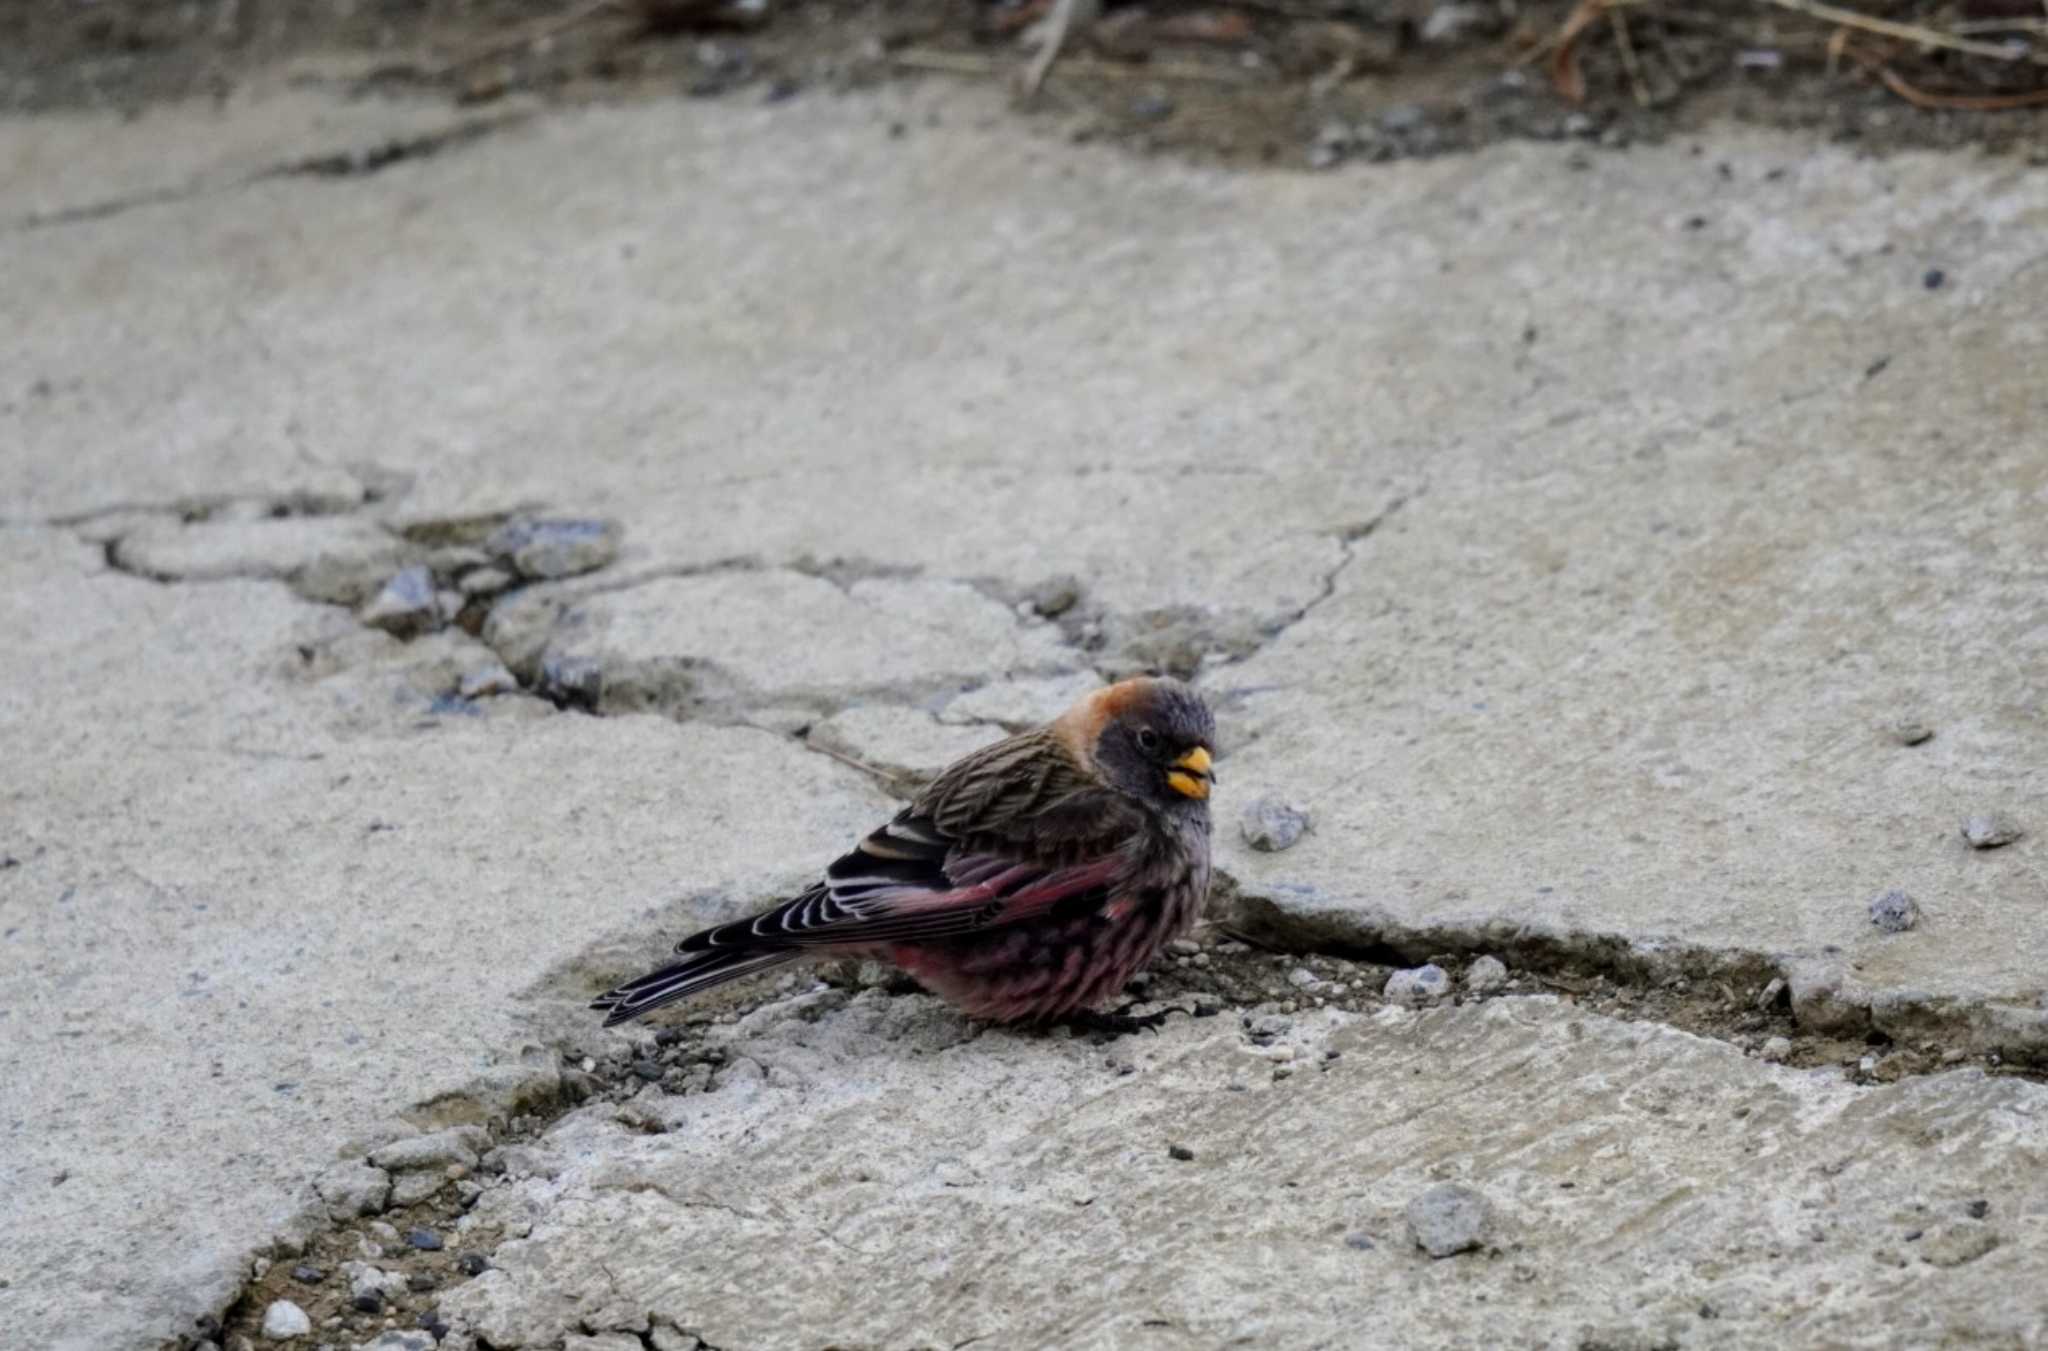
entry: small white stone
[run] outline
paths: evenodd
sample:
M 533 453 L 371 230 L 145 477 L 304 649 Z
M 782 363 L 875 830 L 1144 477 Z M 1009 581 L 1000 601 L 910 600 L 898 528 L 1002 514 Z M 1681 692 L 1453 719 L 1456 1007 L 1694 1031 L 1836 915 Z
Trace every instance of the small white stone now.
M 1275 797 L 1263 796 L 1248 803 L 1241 811 L 1239 825 L 1242 838 L 1253 849 L 1262 852 L 1278 852 L 1289 848 L 1297 842 L 1310 825 L 1306 812 Z
M 286 1341 L 310 1335 L 312 1327 L 309 1317 L 298 1305 L 286 1300 L 278 1300 L 267 1306 L 261 1326 L 262 1336 L 271 1341 Z
M 1390 1002 L 1418 1007 L 1435 1002 L 1450 993 L 1450 981 L 1448 975 L 1442 968 L 1432 963 L 1416 968 L 1396 972 L 1387 980 L 1382 995 Z
M 1465 985 L 1468 991 L 1477 994 L 1493 993 L 1504 987 L 1507 981 L 1507 967 L 1494 956 L 1486 955 L 1475 960 L 1468 969 L 1465 976 Z
M 1966 840 L 1974 849 L 1989 849 L 2003 847 L 2024 837 L 2025 831 L 2012 820 L 2001 813 L 1971 815 L 1962 825 L 1962 832 Z
M 1435 1258 L 1443 1258 L 1478 1247 L 1489 1220 L 1490 1207 L 1483 1197 L 1469 1188 L 1453 1184 L 1440 1184 L 1419 1195 L 1406 1207 L 1405 1216 L 1411 1240 Z
M 1760 1051 L 1760 1055 L 1764 1060 L 1774 1063 L 1780 1063 L 1788 1059 L 1792 1051 L 1792 1042 L 1784 1036 L 1772 1036 L 1765 1041 Z

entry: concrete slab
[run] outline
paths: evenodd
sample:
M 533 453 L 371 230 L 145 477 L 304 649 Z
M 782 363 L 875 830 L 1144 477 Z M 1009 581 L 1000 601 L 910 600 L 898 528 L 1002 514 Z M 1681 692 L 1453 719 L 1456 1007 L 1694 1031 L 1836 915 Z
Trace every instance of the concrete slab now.
M 509 1229 L 490 1270 L 442 1300 L 445 1315 L 495 1348 L 546 1348 L 577 1332 L 680 1330 L 716 1347 L 949 1346 L 979 1338 L 1033 1346 L 1799 1346 L 2028 1345 L 2048 1335 L 2048 1310 L 2017 1293 L 2048 1269 L 2048 1090 L 1964 1072 L 1865 1092 L 1831 1074 L 1768 1068 L 1719 1043 L 1580 1014 L 1547 998 L 1365 1017 L 1330 1009 L 1296 1016 L 1282 1036 L 1256 1045 L 1233 1018 L 1183 1019 L 1113 1048 L 972 1029 L 931 1000 L 831 991 L 768 1005 L 709 1039 L 724 1060 L 703 1091 L 580 1108 L 540 1140 L 551 1171 L 488 1189 L 464 1225 Z M 1470 1188 L 1486 1213 L 1475 1250 L 1436 1260 L 1416 1247 L 1405 1213 L 1414 1198 L 1447 1181 Z
M 1051 625 L 1020 621 L 1008 607 L 959 582 L 898 578 L 866 578 L 848 583 L 772 568 L 660 577 L 563 601 L 543 587 L 494 608 L 486 637 L 516 673 L 581 694 L 602 711 L 657 709 L 681 716 L 730 717 L 753 706 L 810 707 L 825 713 L 856 699 L 885 694 L 910 702 L 947 696 L 993 674 L 1038 674 L 1070 668 L 1077 660 Z
M 235 580 L 167 586 L 108 571 L 101 553 L 54 531 L 0 530 L 0 621 L 13 636 L 0 663 L 0 740 L 10 747 L 0 827 L 0 1076 L 9 1086 L 0 1153 L 0 1268 L 11 1341 L 51 1348 L 149 1347 L 220 1308 L 247 1277 L 249 1252 L 302 1215 L 312 1174 L 412 1105 L 464 1092 L 488 1101 L 550 1090 L 563 1014 L 593 982 L 659 953 L 662 934 L 738 910 L 788 885 L 887 811 L 888 801 L 862 777 L 771 733 L 557 713 L 527 696 L 435 710 L 436 689 L 412 678 L 422 652 L 375 633 L 359 648 L 333 642 L 348 614 L 294 598 L 281 583 Z M 616 936 L 594 975 L 572 959 L 608 930 Z
M 1646 441 L 1603 414 L 1532 437 L 1517 449 L 1528 476 L 1444 465 L 1426 495 L 1359 543 L 1326 602 L 1247 662 L 1211 672 L 1206 686 L 1229 707 L 1231 793 L 1283 795 L 1309 809 L 1316 830 L 1284 854 L 1259 854 L 1226 832 L 1222 862 L 1242 888 L 1235 922 L 1296 941 L 1395 947 L 1415 961 L 1445 951 L 1567 952 L 1593 967 L 1789 974 L 1803 1014 L 1805 990 L 1833 991 L 1813 1007 L 1815 1021 L 1877 1027 L 1906 1041 L 1940 1033 L 1959 1045 L 2048 1057 L 2048 975 L 2037 916 L 2048 882 L 2039 841 L 1983 850 L 1965 840 L 1965 819 L 1987 811 L 2048 823 L 2048 708 L 2038 676 L 2048 637 L 2048 456 L 2032 440 L 1861 426 L 1860 396 L 1844 392 L 1835 435 L 1795 410 Z M 1870 901 L 1894 889 L 1915 897 L 1922 917 L 1910 933 L 1873 924 Z M 1922 723 L 1933 737 L 1907 745 L 1900 723 Z

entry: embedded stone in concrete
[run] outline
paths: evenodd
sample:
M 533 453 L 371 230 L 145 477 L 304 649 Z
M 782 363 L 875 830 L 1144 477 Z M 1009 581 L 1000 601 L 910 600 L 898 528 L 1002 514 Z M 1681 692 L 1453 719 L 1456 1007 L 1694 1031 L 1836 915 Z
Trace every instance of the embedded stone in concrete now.
M 415 565 L 401 570 L 386 583 L 359 614 L 363 622 L 402 638 L 410 637 L 438 625 L 442 619 L 431 572 L 424 565 Z
M 325 517 L 155 523 L 125 536 L 113 545 L 113 560 L 122 568 L 148 577 L 174 581 L 213 581 L 230 578 L 273 578 L 284 580 L 310 599 L 353 606 L 374 595 L 409 551 L 405 543 L 367 519 L 351 516 Z
M 1448 1257 L 1478 1247 L 1489 1220 L 1490 1209 L 1482 1195 L 1470 1188 L 1455 1184 L 1439 1184 L 1421 1193 L 1405 1207 L 1404 1216 L 1409 1235 L 1413 1243 L 1434 1258 Z
M 532 580 L 549 580 L 572 577 L 604 567 L 618 555 L 622 532 L 617 522 L 599 519 L 530 517 L 510 521 L 490 535 L 484 546 L 487 552 L 510 563 L 522 577 Z

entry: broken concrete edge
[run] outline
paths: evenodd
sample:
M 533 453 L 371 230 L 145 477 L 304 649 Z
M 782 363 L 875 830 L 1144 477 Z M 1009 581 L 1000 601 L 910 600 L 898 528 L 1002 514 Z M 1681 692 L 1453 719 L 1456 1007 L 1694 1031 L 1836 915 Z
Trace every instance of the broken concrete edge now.
M 617 559 L 620 525 L 595 518 L 557 521 L 597 526 L 609 541 L 600 563 L 543 574 L 518 563 L 519 542 L 502 540 L 508 530 L 559 514 L 549 503 L 522 500 L 464 514 L 421 514 L 405 504 L 414 476 L 364 463 L 319 466 L 307 483 L 285 491 L 194 494 L 169 501 L 120 503 L 47 520 L 102 548 L 109 568 L 161 584 L 240 578 L 279 580 L 307 601 L 350 607 L 366 623 L 405 639 L 448 625 L 460 627 L 494 652 L 523 690 L 561 707 L 608 713 L 653 712 L 681 720 L 747 723 L 751 711 L 775 704 L 825 718 L 867 701 L 908 704 L 936 714 L 952 699 L 985 683 L 981 672 L 947 672 L 910 687 L 900 682 L 767 693 L 753 689 L 714 659 L 684 657 L 604 670 L 552 651 L 583 601 L 668 579 L 775 570 L 824 581 L 849 594 L 863 581 L 921 579 L 961 586 L 1025 621 L 1048 625 L 1061 654 L 1004 671 L 1001 678 L 1022 680 L 1086 671 L 1105 681 L 1144 671 L 1194 677 L 1205 667 L 1247 657 L 1285 633 L 1336 592 L 1342 573 L 1358 558 L 1357 544 L 1423 489 L 1399 492 L 1367 520 L 1313 532 L 1338 551 L 1308 601 L 1287 613 L 1181 605 L 1122 614 L 1090 600 L 1080 580 L 1066 573 L 1020 584 L 992 576 L 936 577 L 923 568 L 852 557 L 770 559 L 746 554 L 685 563 Z M 269 522 L 316 518 L 337 538 L 305 557 L 263 557 L 266 545 L 189 562 L 178 558 L 184 529 L 212 525 L 261 532 Z M 382 606 L 379 593 L 412 568 L 431 568 L 435 604 Z M 507 584 L 468 587 L 465 571 L 502 564 Z M 448 561 L 467 550 L 468 563 Z
M 429 1097 L 389 1117 L 381 1125 L 339 1146 L 333 1161 L 300 1182 L 287 1215 L 268 1236 L 255 1242 L 239 1265 L 241 1276 L 206 1303 L 189 1330 L 165 1331 L 159 1344 L 163 1351 L 188 1351 L 215 1341 L 223 1325 L 273 1263 L 301 1258 L 318 1237 L 366 1218 L 403 1214 L 425 1206 L 443 1187 L 490 1163 L 494 1149 L 530 1136 L 574 1108 L 582 1099 L 566 1089 L 561 1052 L 528 1044 L 514 1059 L 486 1068 L 458 1088 Z M 398 1184 L 408 1175 L 439 1171 L 443 1181 L 422 1195 L 406 1198 Z M 349 1171 L 363 1175 L 361 1195 L 336 1181 Z M 523 1115 L 539 1119 L 538 1127 L 516 1132 L 511 1125 Z
M 540 1139 L 552 1125 L 599 1094 L 603 1082 L 589 1072 L 588 1058 L 637 1058 L 675 1032 L 646 1025 L 603 1031 L 583 1012 L 587 999 L 621 971 L 602 970 L 645 942 L 645 924 L 601 936 L 509 998 L 523 1007 L 521 1051 L 454 1088 L 394 1111 L 380 1126 L 349 1140 L 300 1187 L 297 1208 L 272 1234 L 254 1245 L 240 1266 L 241 1277 L 188 1332 L 169 1336 L 164 1351 L 189 1351 L 232 1316 L 248 1312 L 270 1265 L 301 1258 L 316 1240 L 379 1216 L 401 1229 L 447 1205 L 446 1187 L 478 1169 L 495 1172 L 518 1146 Z M 1601 976 L 1626 985 L 1652 986 L 1679 979 L 1732 986 L 1747 1001 L 1759 988 L 1778 1015 L 1796 1018 L 1802 1030 L 1830 1036 L 1958 1039 L 1979 1053 L 2001 1048 L 2011 1061 L 2044 1065 L 2037 1025 L 2033 1041 L 1996 1009 L 1898 992 L 1848 990 L 1829 961 L 1602 934 L 1570 934 L 1502 921 L 1470 926 L 1403 927 L 1347 909 L 1311 919 L 1281 911 L 1224 871 L 1216 877 L 1211 913 L 1221 934 L 1276 954 L 1335 958 L 1409 967 L 1433 957 L 1503 961 L 1536 986 L 1500 997 L 1551 998 L 1546 977 Z M 895 995 L 916 992 L 910 981 L 848 961 L 817 964 L 807 973 L 817 989 L 879 988 Z M 731 999 L 736 1016 L 791 998 L 789 989 L 736 989 Z M 374 1215 L 348 1200 L 345 1171 L 384 1188 Z M 404 1186 L 407 1176 L 455 1163 L 425 1195 Z M 1711 1040 L 1728 1039 L 1688 1027 L 1679 1030 Z M 1246 1017 L 1259 1006 L 1225 1004 Z M 488 1251 L 496 1239 L 463 1245 Z
M 1272 894 L 1246 885 L 1219 869 L 1212 885 L 1211 911 L 1230 934 L 1257 945 L 1291 953 L 1326 953 L 1409 967 L 1444 955 L 1467 960 L 1491 955 L 1534 977 L 1604 977 L 1622 985 L 1653 987 L 1683 980 L 1758 992 L 1771 1002 L 1786 1001 L 1799 1029 L 1816 1035 L 1850 1039 L 1876 1035 L 1901 1045 L 1938 1041 L 1948 1049 L 2022 1068 L 2048 1071 L 2048 1012 L 2036 1007 L 1929 994 L 1907 988 L 1875 989 L 1853 978 L 1845 958 L 1823 952 L 1766 952 L 1708 946 L 1656 936 L 1581 931 L 1501 917 L 1478 924 L 1409 925 L 1362 898 L 1319 906 L 1291 896 L 1283 907 Z

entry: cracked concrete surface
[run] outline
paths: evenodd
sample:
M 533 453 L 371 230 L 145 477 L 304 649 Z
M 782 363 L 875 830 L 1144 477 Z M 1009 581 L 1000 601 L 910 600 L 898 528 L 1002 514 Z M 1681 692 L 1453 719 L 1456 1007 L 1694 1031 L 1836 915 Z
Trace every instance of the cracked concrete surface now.
M 861 696 L 888 693 L 907 699 L 945 695 L 990 676 L 1041 675 L 1071 668 L 1076 661 L 1052 626 L 1022 622 L 1012 611 L 959 582 L 904 578 L 865 578 L 842 588 L 825 579 L 778 568 L 658 578 L 570 603 L 517 596 L 493 609 L 489 639 L 513 670 L 552 687 L 585 690 L 599 711 L 655 709 L 689 717 L 766 706 L 832 709 Z
M 2048 182 L 1999 161 L 1916 155 L 1883 162 L 1747 131 L 1584 160 L 1538 145 L 1312 178 L 1196 170 L 1032 139 L 981 96 L 934 84 L 852 97 L 558 111 L 345 180 L 270 171 L 452 131 L 449 114 L 306 94 L 109 123 L 2 122 L 0 442 L 0 731 L 12 772 L 0 794 L 0 1075 L 11 1088 L 0 1160 L 0 1303 L 10 1335 L 48 1347 L 154 1346 L 234 1296 L 253 1252 L 312 1223 L 315 1172 L 451 1111 L 494 1122 L 560 1084 L 559 1054 L 604 1046 L 576 1004 L 679 934 L 786 888 L 891 807 L 877 783 L 819 749 L 902 776 L 1134 664 L 1193 671 L 1221 707 L 1224 919 L 1299 943 L 1600 965 L 1633 978 L 1788 976 L 1797 1016 L 1825 1031 L 2019 1058 L 2041 1054 L 2048 812 L 2048 457 L 2039 444 Z M 2044 1330 L 2013 1293 L 2040 1282 L 2038 1087 L 1953 1073 L 1880 1090 L 1524 1000 L 1394 1022 L 1316 1014 L 1345 1052 L 1330 1071 L 1229 1093 L 1227 1019 L 1172 1029 L 1112 1096 L 1078 1047 L 989 1035 L 913 1058 L 890 1027 L 943 1024 L 917 1001 L 866 995 L 776 1051 L 796 1080 L 656 1105 L 703 1128 L 637 1142 L 594 1113 L 564 1119 L 578 1170 L 559 1192 L 489 1188 L 478 1206 L 531 1205 L 534 1232 L 447 1308 L 543 1347 L 585 1332 L 534 1272 L 581 1293 L 613 1215 L 650 1276 L 678 1235 L 755 1254 L 771 1287 L 779 1225 L 667 1213 L 661 1193 L 575 1191 L 611 1168 L 742 1176 L 747 1121 L 821 1149 L 813 1116 L 871 1072 L 921 1108 L 846 1100 L 881 1177 L 923 1177 L 937 1137 L 1011 1192 L 832 1182 L 829 1150 L 778 1181 L 821 1212 L 860 1197 L 874 1242 L 941 1206 L 960 1226 L 913 1269 L 954 1296 L 920 1311 L 839 1285 L 796 1307 L 746 1308 L 694 1266 L 633 1296 L 724 1347 L 957 1339 L 1156 1231 L 1114 1299 L 1037 1330 L 1107 1345 L 1156 1313 L 1162 1340 L 1342 1341 L 1369 1309 L 1481 1342 L 1507 1316 L 1535 1343 L 1733 1345 L 1773 1327 L 1825 1344 L 2030 1343 Z M 531 508 L 618 521 L 624 550 L 603 572 L 466 602 L 465 623 L 404 644 L 350 614 L 386 576 Z M 1414 1267 L 1390 1219 L 1434 1169 L 1489 1193 L 1506 1226 L 1501 1253 Z M 2000 1197 L 1995 1245 L 1951 1266 L 1918 1263 L 1886 1227 L 1976 1194 Z M 1268 791 L 1307 809 L 1313 828 L 1282 854 L 1239 845 L 1231 814 Z M 1106 1198 L 1049 1247 L 1012 1228 L 1080 1180 Z M 1883 934 L 1865 906 L 1892 888 L 1917 898 L 1920 926 Z M 1970 849 L 1959 825 L 2001 813 L 2029 832 L 2001 849 Z M 1561 1170 L 1613 1202 L 1592 1221 L 1546 1190 Z M 1008 1160 L 990 1103 L 1011 1104 L 1038 1171 Z M 1803 1247 L 1791 1212 L 1810 1200 L 1842 1226 Z M 502 658 L 524 689 L 460 697 Z M 1644 1086 L 1691 1129 L 1645 1129 Z M 1184 1167 L 1148 1136 L 1171 1123 L 1197 1155 Z
M 2048 1334 L 2048 1310 L 2014 1294 L 2048 1235 L 2048 1091 L 1965 1072 L 1861 1091 L 1831 1076 L 1757 1066 L 1727 1045 L 1583 1015 L 1550 999 L 1503 1000 L 1454 1010 L 1305 1013 L 1267 1046 L 1250 1043 L 1234 1018 L 1182 1019 L 1115 1050 L 972 1028 L 928 998 L 831 991 L 775 1002 L 712 1036 L 724 1062 L 708 1091 L 589 1106 L 564 1117 L 536 1146 L 549 1168 L 486 1193 L 468 1222 L 511 1232 L 488 1272 L 444 1299 L 442 1309 L 496 1348 L 547 1348 L 580 1331 L 644 1332 L 663 1322 L 719 1347 L 912 1346 L 1143 1346 L 2032 1345 Z M 1408 1198 L 1447 1178 L 1477 1189 L 1491 1211 L 1479 1254 L 1435 1262 L 1410 1242 L 1401 1215 Z M 907 1120 L 927 1123 L 914 1150 L 876 1150 Z
M 132 117 L 111 113 L 52 113 L 14 124 L 1 149 L 0 231 L 46 229 L 227 193 L 274 176 L 368 169 L 484 133 L 519 115 L 513 110 L 478 112 L 450 108 L 441 100 L 353 99 L 315 88 L 287 75 L 274 81 L 257 81 L 216 102 L 160 105 L 140 110 Z M 121 130 L 130 122 L 147 123 L 147 131 Z

